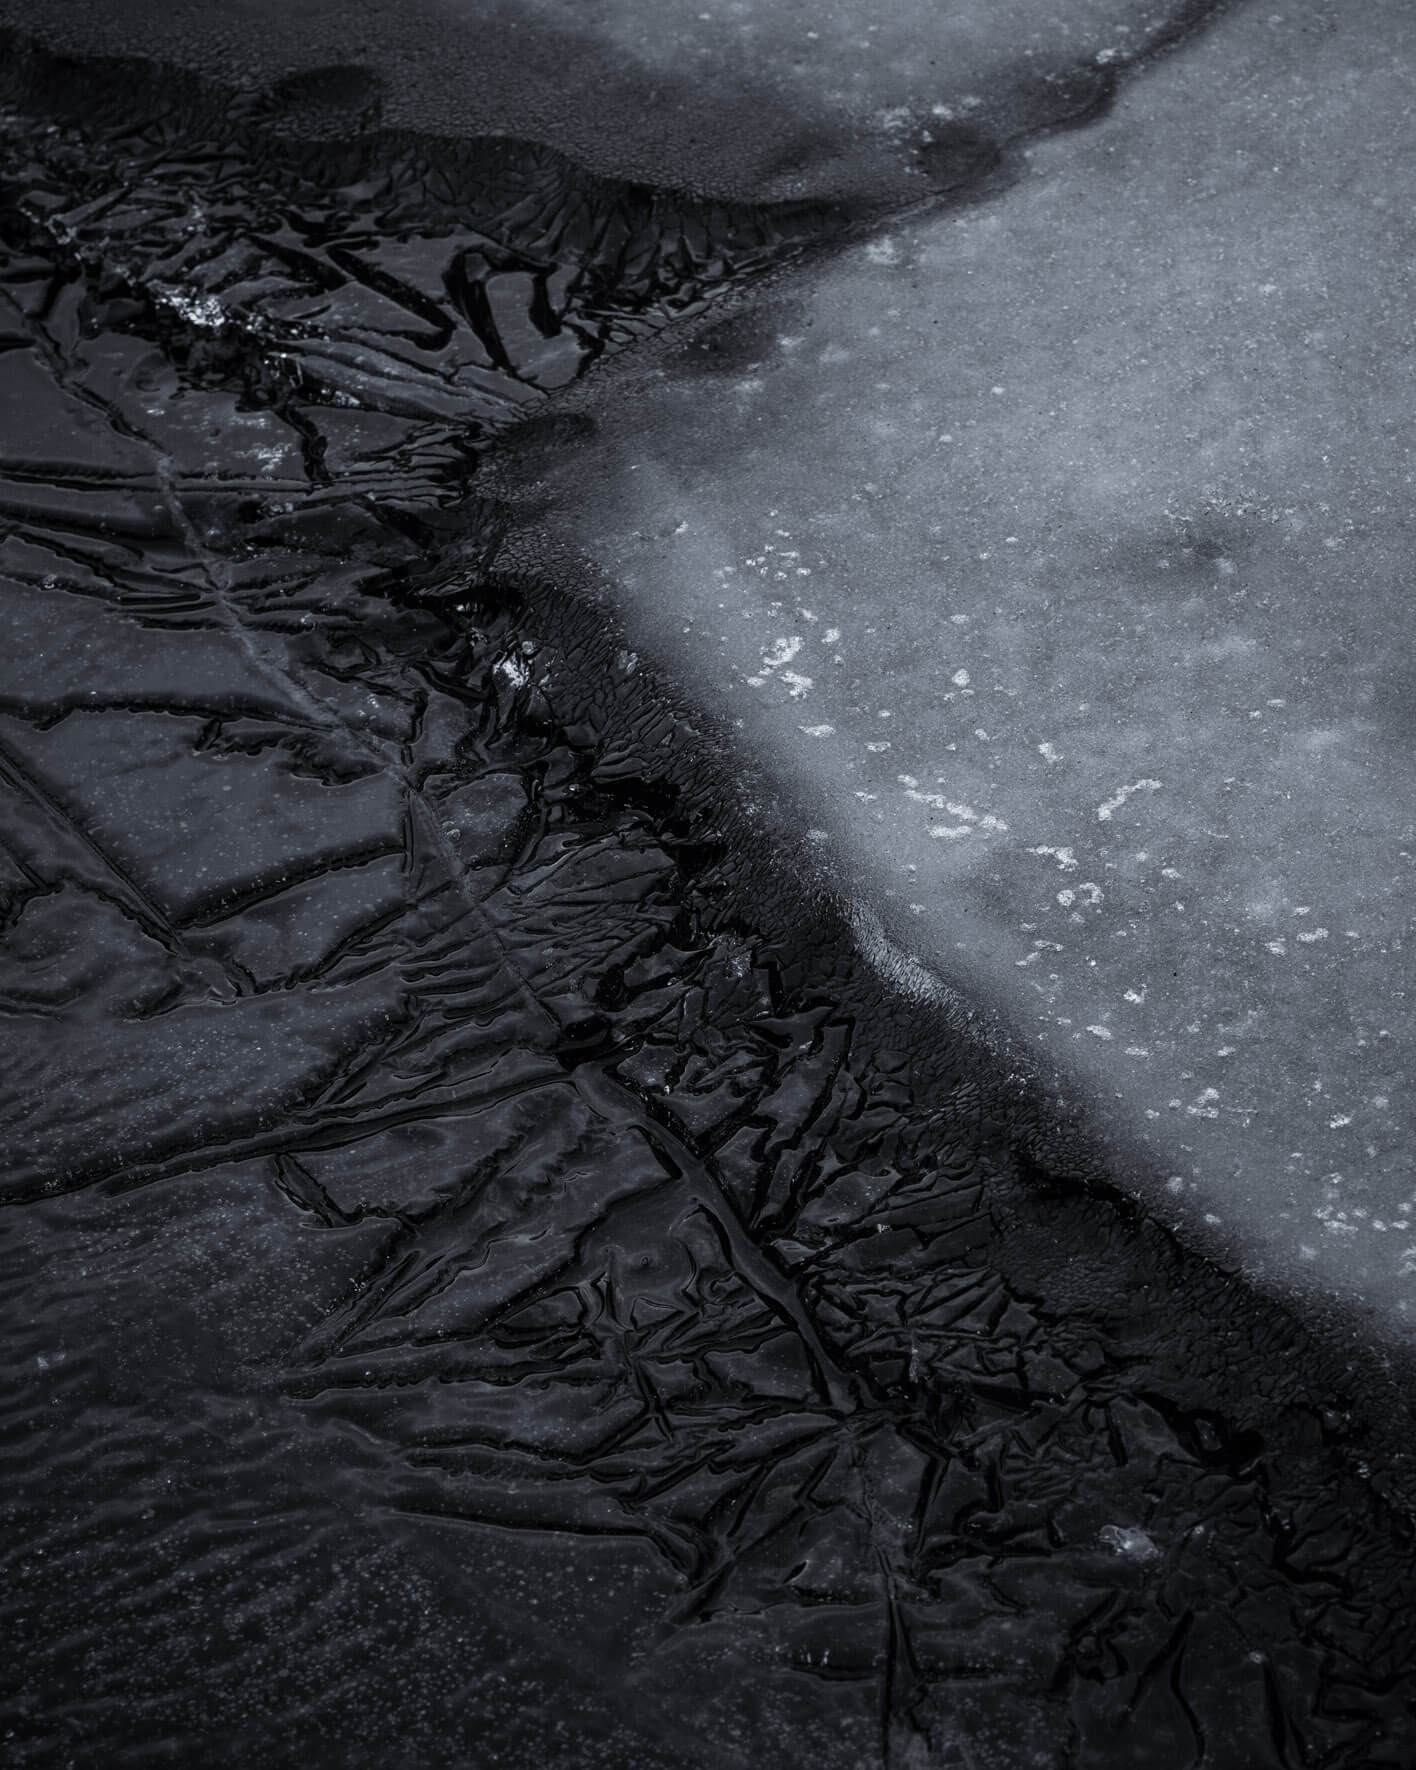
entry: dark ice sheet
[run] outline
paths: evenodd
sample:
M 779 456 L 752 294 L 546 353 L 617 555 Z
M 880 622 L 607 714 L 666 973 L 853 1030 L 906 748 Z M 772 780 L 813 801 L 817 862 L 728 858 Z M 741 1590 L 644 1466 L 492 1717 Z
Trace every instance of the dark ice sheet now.
M 5 1451 L 0 1728 L 15 1764 L 529 1765 L 1406 1766 L 1416 1757 L 1409 1386 L 1349 1332 L 1312 1324 L 1181 1245 L 1106 1183 L 1083 1139 L 941 1016 L 888 994 L 835 909 L 753 833 L 712 730 L 597 609 L 536 578 L 508 584 L 488 568 L 503 513 L 476 493 L 480 452 L 600 354 L 666 326 L 845 223 L 828 210 L 708 205 L 589 178 L 545 149 L 375 131 L 333 146 L 291 136 L 282 114 L 359 98 L 347 69 L 259 103 L 137 65 L 60 63 L 7 52 L 3 397 L 3 1010 Z M 515 435 L 524 450 L 575 447 L 552 405 Z

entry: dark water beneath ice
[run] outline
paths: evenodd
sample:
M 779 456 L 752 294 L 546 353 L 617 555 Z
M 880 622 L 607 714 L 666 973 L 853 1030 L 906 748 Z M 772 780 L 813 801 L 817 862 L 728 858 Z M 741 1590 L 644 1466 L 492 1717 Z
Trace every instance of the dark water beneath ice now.
M 991 1057 L 957 1017 L 891 993 L 830 898 L 745 815 L 725 733 L 638 653 L 634 635 L 553 571 L 498 569 L 509 513 L 478 484 L 499 449 L 552 459 L 584 442 L 554 396 L 603 356 L 661 333 L 850 225 L 848 206 L 702 201 L 592 175 L 544 146 L 381 128 L 344 68 L 251 93 L 157 66 L 23 54 L 6 48 L 0 563 L 7 635 L 0 700 L 4 1344 L 0 1732 L 15 1765 L 724 1766 L 1405 1766 L 1415 1757 L 1412 1426 L 1407 1375 L 1339 1323 L 1315 1322 L 1187 1248 L 1113 1186 L 1080 1126 Z

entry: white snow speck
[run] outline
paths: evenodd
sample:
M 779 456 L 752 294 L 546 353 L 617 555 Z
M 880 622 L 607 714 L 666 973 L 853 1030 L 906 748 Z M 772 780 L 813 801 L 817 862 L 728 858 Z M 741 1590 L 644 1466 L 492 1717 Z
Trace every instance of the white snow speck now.
M 1042 857 L 1055 859 L 1059 868 L 1065 872 L 1076 870 L 1078 863 L 1071 847 L 1056 847 L 1045 845 L 1038 845 L 1028 848 L 1027 852 Z
M 804 641 L 801 636 L 784 636 L 778 638 L 770 649 L 763 653 L 759 668 L 764 673 L 770 673 L 793 661 L 803 648 Z
M 159 284 L 154 286 L 154 291 L 163 304 L 194 325 L 210 329 L 220 328 L 228 320 L 226 311 L 215 297 L 208 295 L 194 295 Z
M 1195 1103 L 1186 1108 L 1187 1113 L 1192 1116 L 1213 1120 L 1219 1118 L 1219 1110 L 1216 1104 L 1220 1097 L 1218 1090 L 1211 1087 L 1202 1090 Z
M 1159 791 L 1163 783 L 1147 776 L 1130 785 L 1120 787 L 1113 796 L 1097 808 L 1096 816 L 1098 821 L 1110 821 L 1116 811 L 1135 793 L 1141 791 Z
M 1161 1551 L 1150 1536 L 1140 1528 L 1109 1524 L 1100 1529 L 1099 1540 L 1116 1553 L 1138 1561 L 1148 1561 L 1158 1557 Z

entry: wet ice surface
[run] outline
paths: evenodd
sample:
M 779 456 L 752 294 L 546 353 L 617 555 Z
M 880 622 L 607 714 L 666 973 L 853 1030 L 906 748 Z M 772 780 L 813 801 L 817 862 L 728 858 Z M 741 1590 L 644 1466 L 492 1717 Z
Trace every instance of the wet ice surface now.
M 741 0 L 706 8 L 694 0 L 514 0 L 406 0 L 395 9 L 383 0 L 244 0 L 237 15 L 215 16 L 209 0 L 175 0 L 158 10 L 142 0 L 53 0 L 40 17 L 24 0 L 0 0 L 0 21 L 63 51 L 158 57 L 252 96 L 275 89 L 281 132 L 315 139 L 369 127 L 370 118 L 432 134 L 517 136 L 541 141 L 599 172 L 712 195 L 769 200 L 840 194 L 899 203 L 929 185 L 964 183 L 978 172 L 978 118 L 1007 133 L 1089 111 L 1117 73 L 1217 7 L 1211 0 L 949 0 L 902 0 L 885 9 L 856 0 Z
M 1409 943 L 1416 815 L 1411 749 L 1412 228 L 1402 196 L 1416 173 L 1406 109 L 1416 42 L 1404 7 L 1353 15 L 1243 9 L 1127 84 L 1110 118 L 1032 146 L 1013 189 L 969 208 L 889 227 L 779 290 L 749 323 L 651 368 L 606 399 L 592 497 L 571 496 L 571 531 L 634 599 L 639 617 L 799 783 L 824 853 L 911 953 L 997 1004 L 1038 1053 L 1095 1092 L 1117 1143 L 1146 1151 L 1163 1209 L 1238 1236 L 1262 1269 L 1359 1297 L 1399 1332 L 1409 1332 L 1416 1240 L 1407 1089 L 1414 1034 Z
M 484 494 L 494 448 L 546 470 L 594 441 L 559 393 L 584 365 L 651 342 L 840 224 L 828 211 L 697 204 L 593 179 L 541 149 L 366 130 L 352 146 L 300 145 L 267 106 L 165 75 L 0 57 L 8 88 L 0 552 L 8 633 L 0 707 L 4 1177 L 0 1732 L 16 1764 L 807 1766 L 1407 1766 L 1413 1757 L 1410 1389 L 1348 1329 L 1308 1321 L 1180 1243 L 1112 1187 L 1083 1138 L 960 1029 L 967 1010 L 882 984 L 868 922 L 834 905 L 733 799 L 743 769 L 710 714 L 667 690 L 642 639 L 555 582 L 490 567 L 509 513 Z M 754 668 L 807 725 L 817 684 L 805 620 L 766 633 Z

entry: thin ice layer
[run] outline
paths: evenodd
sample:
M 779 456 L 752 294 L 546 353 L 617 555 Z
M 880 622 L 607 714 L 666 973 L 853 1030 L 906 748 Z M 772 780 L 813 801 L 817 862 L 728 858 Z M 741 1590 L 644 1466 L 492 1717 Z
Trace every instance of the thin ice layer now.
M 793 285 L 727 350 L 695 348 L 604 394 L 594 496 L 568 499 L 563 524 L 633 597 L 638 617 L 803 785 L 837 876 L 884 908 L 895 935 L 947 976 L 982 987 L 1061 1069 L 1090 1078 L 1118 1135 L 1148 1145 L 1174 1195 L 1246 1236 L 1263 1260 L 1366 1296 L 1401 1324 L 1416 1260 L 1404 1073 L 1413 1037 L 1407 940 L 1416 790 L 1410 757 L 1411 621 L 1407 574 L 1412 448 L 1411 224 L 1400 199 L 1416 171 L 1406 113 L 1416 33 L 1401 6 L 1342 16 L 1316 4 L 1273 15 L 1243 11 L 1130 85 L 1105 122 L 1036 146 L 1025 179 L 999 200 L 883 232 Z
M 373 118 L 422 132 L 513 135 L 545 142 L 601 173 L 758 200 L 845 193 L 897 201 L 924 194 L 932 177 L 954 183 L 972 161 L 978 130 L 1010 133 L 1041 118 L 1072 115 L 1100 98 L 1108 76 L 1220 9 L 1223 0 L 903 0 L 883 9 L 857 0 L 741 0 L 705 7 L 700 0 L 516 0 L 355 0 L 305 0 L 299 7 L 259 0 L 214 12 L 208 0 L 180 0 L 158 9 L 141 0 L 58 0 L 41 13 L 21 0 L 0 0 L 0 21 L 63 51 L 156 57 L 249 91 L 275 86 L 283 128 L 316 139 L 368 128 Z

